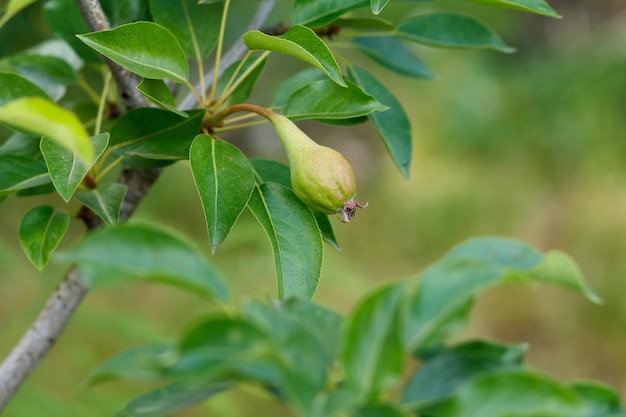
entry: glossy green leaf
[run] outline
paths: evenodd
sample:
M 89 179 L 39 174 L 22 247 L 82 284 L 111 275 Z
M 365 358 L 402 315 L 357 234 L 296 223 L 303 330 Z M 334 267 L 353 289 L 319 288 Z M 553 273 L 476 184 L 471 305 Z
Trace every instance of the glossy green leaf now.
M 36 96 L 44 98 L 47 98 L 46 93 L 39 87 L 28 80 L 16 74 L 10 73 L 0 73 L 0 106 L 1 106 L 8 102 L 27 96 Z
M 388 0 L 371 0 L 371 6 L 372 12 L 374 15 L 378 15 L 388 3 L 390 1 Z
M 306 62 L 323 71 L 336 83 L 341 86 L 345 87 L 346 85 L 341 74 L 341 71 L 332 53 L 326 44 L 316 35 L 314 31 L 305 26 L 295 25 L 290 28 L 284 35 L 278 36 L 271 36 L 258 31 L 252 31 L 245 34 L 243 39 L 247 47 L 252 50 L 264 50 L 276 52 L 291 56 Z
M 155 417 L 168 415 L 186 408 L 201 402 L 212 396 L 232 387 L 233 383 L 229 381 L 211 381 L 207 382 L 193 381 L 179 381 L 142 395 L 127 404 L 125 408 L 115 414 L 115 417 Z
M 0 155 L 0 196 L 39 186 L 50 183 L 51 180 L 46 166 L 43 161 L 16 155 Z
M 440 402 L 451 396 L 462 384 L 483 373 L 498 369 L 508 369 L 519 368 L 526 351 L 526 346 L 507 346 L 481 341 L 462 343 L 452 348 L 441 349 L 420 358 L 422 364 L 410 379 L 402 395 L 404 406 L 416 411 Z
M 70 215 L 55 209 L 47 205 L 35 207 L 26 213 L 22 219 L 19 226 L 19 239 L 23 249 L 26 254 L 35 267 L 40 271 L 44 268 L 48 261 L 50 256 L 57 246 L 67 230 L 71 219 Z
M 201 60 L 207 57 L 215 47 L 217 43 L 223 10 L 223 3 L 219 2 L 209 5 L 200 5 L 197 0 L 183 0 L 179 1 L 163 0 L 150 0 L 150 9 L 155 22 L 168 29 L 180 43 L 188 56 L 197 60 Z
M 19 132 L 16 132 L 8 138 L 0 147 L 0 155 L 11 155 L 24 157 L 30 159 L 38 159 L 42 157 L 39 147 L 40 138 L 27 135 Z
M 254 176 L 252 167 L 241 151 L 230 143 L 204 135 L 198 135 L 193 141 L 190 151 L 190 163 L 194 179 L 203 207 L 213 253 L 226 237 L 250 199 L 254 186 Z
M 583 415 L 586 417 L 620 417 L 625 415 L 624 411 L 620 404 L 620 400 L 614 388 L 595 382 L 580 382 L 572 385 L 578 397 L 584 404 L 586 410 Z
M 239 68 L 237 79 L 238 85 L 229 95 L 223 104 L 227 105 L 241 103 L 245 102 L 250 96 L 265 66 L 266 61 L 266 57 L 260 56 L 255 56 L 246 60 L 240 68 L 241 61 L 236 61 L 227 68 L 221 76 L 217 85 L 217 96 L 221 94 L 235 71 Z
M 341 359 L 341 365 L 348 383 L 359 388 L 360 392 L 364 395 L 375 394 L 378 390 L 388 388 L 396 382 L 402 370 L 404 352 L 402 342 L 402 337 L 399 324 L 399 309 L 401 297 L 405 288 L 404 283 L 385 286 L 366 296 L 356 308 L 349 315 Z
M 375 97 L 382 104 L 388 106 L 388 110 L 384 112 L 373 112 L 367 116 L 383 140 L 388 151 L 397 167 L 404 176 L 408 178 L 412 153 L 412 139 L 410 122 L 402 106 L 391 92 L 367 72 L 356 66 L 350 66 L 349 71 L 350 77 L 367 93 Z
M 93 63 L 100 63 L 101 61 L 95 51 L 87 46 L 76 37 L 77 34 L 88 32 L 89 28 L 82 17 L 75 0 L 46 0 L 43 5 L 43 13 L 48 26 L 53 33 L 67 42 L 76 52 L 80 57 L 86 61 Z
M 416 285 L 406 297 L 403 315 L 404 338 L 406 349 L 410 351 L 418 351 L 441 342 L 464 326 L 474 297 L 478 293 L 499 283 L 509 280 L 525 280 L 554 282 L 576 288 L 587 296 L 593 301 L 597 301 L 597 296 L 582 282 L 579 271 L 572 266 L 572 261 L 557 251 L 550 252 L 545 256 L 533 248 L 521 242 L 503 238 L 488 237 L 471 239 L 454 248 L 422 274 L 419 286 Z
M 57 191 L 64 201 L 68 202 L 93 165 L 104 152 L 108 144 L 109 138 L 109 133 L 103 133 L 89 138 L 94 154 L 93 158 L 88 164 L 78 158 L 76 154 L 63 147 L 56 142 L 45 137 L 41 141 L 40 147 L 53 183 Z
M 314 119 L 340 119 L 360 117 L 375 112 L 386 111 L 387 107 L 378 102 L 375 98 L 364 92 L 357 84 L 347 80 L 347 88 L 342 88 L 329 80 L 325 79 L 312 82 L 295 91 L 289 98 L 282 109 L 283 114 L 293 120 Z
M 352 44 L 359 50 L 385 68 L 400 74 L 418 78 L 431 79 L 435 77 L 425 64 L 413 52 L 403 41 L 393 36 L 387 37 L 357 37 L 352 40 Z
M 43 90 L 53 101 L 57 101 L 64 96 L 66 90 L 66 86 L 73 83 L 77 80 L 77 74 L 74 69 L 64 60 L 57 57 L 31 54 L 22 54 L 17 56 L 12 57 L 7 60 L 11 65 L 20 75 L 33 83 Z
M 476 378 L 461 386 L 452 398 L 426 412 L 427 415 L 435 415 L 439 417 L 500 417 L 505 416 L 528 417 L 544 416 L 557 417 L 585 417 L 585 407 L 574 391 L 541 374 L 523 370 L 504 370 L 490 372 Z
M 253 158 L 249 160 L 255 172 L 257 183 L 261 184 L 266 183 L 277 183 L 283 185 L 284 187 L 291 188 L 290 170 L 288 166 L 284 164 L 271 160 Z
M 36 1 L 37 0 L 9 0 L 4 2 L 0 11 L 0 28 L 9 21 L 12 17 L 18 13 L 23 9 Z
M 46 99 L 39 97 L 25 97 L 7 103 L 0 107 L 0 122 L 16 130 L 40 136 L 45 136 L 57 142 L 80 157 L 84 161 L 90 161 L 93 157 L 93 150 L 87 133 L 80 121 L 74 113 L 59 106 Z
M 129 111 L 120 117 L 110 131 L 111 136 L 110 143 L 114 155 L 119 156 L 123 155 L 131 157 L 135 156 L 145 158 L 153 159 L 174 160 L 185 159 L 189 157 L 189 149 L 193 140 L 200 129 L 204 113 L 202 110 L 189 111 L 189 117 L 186 118 L 164 110 L 151 108 L 139 108 Z
M 116 225 L 119 220 L 121 206 L 126 195 L 127 189 L 126 185 L 115 183 L 100 185 L 95 189 L 80 192 L 76 195 L 76 199 L 94 212 L 107 224 L 111 226 Z
M 162 108 L 170 111 L 184 117 L 188 117 L 188 113 L 177 110 L 174 96 L 163 80 L 158 80 L 145 78 L 138 84 L 137 88 L 148 100 Z
M 315 0 L 296 0 L 292 12 L 292 20 L 294 24 L 301 24 L 313 27 L 319 27 L 332 22 L 340 16 L 348 11 L 363 7 L 368 7 L 370 4 L 370 0 L 327 0 L 323 1 Z
M 521 10 L 539 14 L 551 17 L 561 17 L 550 5 L 543 0 L 469 0 L 476 2 L 501 7 L 503 7 Z
M 299 72 L 288 78 L 281 83 L 275 93 L 273 105 L 277 107 L 283 107 L 291 96 L 299 89 L 308 84 L 314 81 L 322 80 L 326 79 L 326 75 L 320 70 L 316 68 L 311 68 Z
M 89 377 L 89 383 L 94 384 L 109 380 L 122 378 L 131 379 L 155 379 L 164 375 L 163 368 L 172 362 L 172 356 L 175 352 L 174 347 L 170 345 L 159 344 L 155 345 L 149 345 L 124 351 L 112 357 L 101 364 L 93 371 Z
M 411 41 L 436 47 L 493 49 L 502 52 L 512 53 L 515 49 L 507 46 L 496 33 L 471 16 L 459 13 L 432 13 L 418 16 L 404 22 L 397 27 L 398 36 Z
M 196 248 L 181 237 L 171 232 L 147 225 L 120 225 L 102 229 L 86 237 L 75 248 L 58 254 L 59 258 L 76 264 L 81 274 L 81 278 L 86 285 L 93 288 L 116 285 L 136 281 L 155 281 L 174 285 L 201 295 L 223 301 L 227 299 L 227 291 L 221 279 Z
M 314 217 L 307 207 L 298 199 L 292 191 L 285 187 L 274 183 L 266 183 L 256 187 L 248 204 L 249 208 L 260 223 L 269 237 L 273 252 L 277 278 L 278 298 L 285 299 L 293 296 L 305 298 L 311 298 L 316 288 L 320 277 L 323 254 L 323 245 L 319 229 Z
M 119 26 L 110 30 L 78 35 L 79 39 L 87 45 L 118 64 L 145 78 L 160 79 L 167 78 L 179 83 L 186 81 L 188 77 L 188 66 L 185 54 L 176 38 L 164 27 L 152 22 L 135 22 Z
M 259 184 L 267 182 L 272 182 L 280 184 L 291 189 L 290 168 L 285 165 L 275 161 L 260 159 L 250 159 L 253 168 Z M 340 246 L 336 238 L 330 221 L 328 215 L 314 210 L 311 210 L 317 222 L 319 228 L 325 241 L 333 246 L 335 249 L 340 250 Z

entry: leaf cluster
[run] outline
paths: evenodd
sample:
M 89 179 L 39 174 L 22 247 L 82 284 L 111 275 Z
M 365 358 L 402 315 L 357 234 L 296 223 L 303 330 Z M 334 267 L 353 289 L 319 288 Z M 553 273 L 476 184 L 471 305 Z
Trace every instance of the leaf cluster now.
M 432 12 L 426 2 L 415 1 L 410 16 L 396 22 L 377 17 L 398 3 L 382 0 L 295 0 L 288 27 L 270 35 L 268 30 L 251 30 L 240 37 L 248 50 L 240 60 L 225 65 L 222 51 L 230 1 L 164 0 L 101 1 L 113 28 L 90 32 L 73 0 L 47 0 L 42 3 L 45 20 L 56 39 L 0 59 L 0 122 L 15 132 L 0 148 L 0 199 L 57 193 L 66 205 L 33 207 L 22 218 L 18 234 L 26 255 L 39 270 L 44 268 L 73 220 L 87 211 L 100 220 L 98 230 L 92 230 L 77 244 L 56 254 L 57 260 L 75 265 L 86 287 L 97 288 L 137 281 L 157 281 L 191 291 L 224 309 L 187 330 L 173 343 L 139 348 L 114 357 L 93 373 L 93 381 L 117 378 L 166 380 L 168 384 L 129 403 L 119 416 L 153 416 L 169 414 L 241 384 L 260 386 L 299 415 L 320 417 L 337 415 L 453 417 L 624 416 L 613 390 L 593 383 L 566 385 L 521 365 L 526 348 L 482 341 L 451 343 L 451 339 L 466 323 L 475 295 L 505 281 L 550 282 L 572 287 L 597 303 L 598 297 L 586 286 L 574 262 L 559 251 L 544 255 L 520 242 L 495 238 L 473 239 L 455 248 L 417 277 L 381 287 L 363 299 L 346 317 L 310 301 L 319 283 L 325 242 L 339 248 L 329 216 L 307 207 L 292 190 L 290 167 L 243 151 L 225 139 L 222 133 L 266 122 L 258 117 L 275 111 L 295 121 L 307 119 L 342 127 L 370 121 L 403 177 L 410 176 L 412 130 L 407 113 L 375 67 L 380 67 L 405 77 L 429 79 L 435 76 L 418 55 L 415 46 L 513 51 L 494 31 L 473 16 L 446 9 Z M 136 170 L 164 169 L 180 160 L 187 160 L 204 213 L 211 248 L 214 253 L 247 208 L 269 238 L 276 271 L 277 299 L 268 303 L 249 301 L 242 309 L 231 306 L 226 283 L 194 245 L 173 231 L 160 226 L 123 222 L 119 215 L 130 190 L 112 175 L 123 166 Z M 311 66 L 284 79 L 266 107 L 248 103 L 272 54 L 281 54 Z M 101 58 L 107 58 L 141 79 L 136 88 L 150 105 L 128 110 Z M 542 0 L 465 0 L 557 17 L 556 12 Z M 10 0 L 0 19 L 0 27 L 31 1 Z M 372 62 L 372 69 L 359 67 L 343 55 L 346 48 Z M 79 103 L 66 92 L 79 88 L 84 99 Z M 185 106 L 188 96 L 195 100 L 194 106 Z

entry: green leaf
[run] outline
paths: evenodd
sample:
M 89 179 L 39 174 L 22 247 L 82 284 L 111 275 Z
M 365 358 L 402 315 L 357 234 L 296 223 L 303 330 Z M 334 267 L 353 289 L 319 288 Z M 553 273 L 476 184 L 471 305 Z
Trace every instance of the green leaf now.
M 90 47 L 120 65 L 145 78 L 160 79 L 167 78 L 179 83 L 185 82 L 188 77 L 188 66 L 185 54 L 176 38 L 164 27 L 152 22 L 134 22 L 108 30 L 79 35 L 78 38 Z
M 120 210 L 128 188 L 124 184 L 113 183 L 111 184 L 99 185 L 96 189 L 79 192 L 76 196 L 76 199 L 94 212 L 108 225 L 113 226 L 117 224 L 119 220 Z
M 277 183 L 291 189 L 290 169 L 287 165 L 271 160 L 252 158 L 250 161 L 256 175 L 258 184 L 269 183 Z
M 391 157 L 400 171 L 405 177 L 409 177 L 410 164 L 412 155 L 412 144 L 411 127 L 410 122 L 402 106 L 391 92 L 390 92 L 372 76 L 368 73 L 360 68 L 352 65 L 349 70 L 350 77 L 367 93 L 373 95 L 382 104 L 388 106 L 388 110 L 384 112 L 373 112 L 367 116 L 383 140 Z
M 440 417 L 500 417 L 505 416 L 528 417 L 542 416 L 559 417 L 584 417 L 584 406 L 574 391 L 543 375 L 525 370 L 503 370 L 490 372 L 476 378 L 461 386 L 452 398 L 440 405 L 428 410 L 425 414 Z
M 390 70 L 400 74 L 418 78 L 432 79 L 435 76 L 402 40 L 392 36 L 386 37 L 357 37 L 352 40 L 352 44 L 363 53 L 384 67 Z
M 245 102 L 250 96 L 265 66 L 266 61 L 266 57 L 262 56 L 257 56 L 247 59 L 241 66 L 241 60 L 235 62 L 228 67 L 221 76 L 217 85 L 217 94 L 219 96 L 223 92 L 226 85 L 237 68 L 239 68 L 238 79 L 239 84 L 229 95 L 223 104 L 227 105 L 241 103 Z
M 374 97 L 364 92 L 357 84 L 347 80 L 347 88 L 341 87 L 329 80 L 325 79 L 312 82 L 300 88 L 290 96 L 282 109 L 283 114 L 293 120 L 314 119 L 339 119 L 354 118 L 367 115 L 373 112 L 385 111 L 389 108 L 381 104 Z
M 586 284 L 580 270 L 572 258 L 560 251 L 554 250 L 543 255 L 538 251 L 522 242 L 509 239 L 488 237 L 482 238 L 469 239 L 465 243 L 454 248 L 445 255 L 444 260 L 470 257 L 491 262 L 497 262 L 504 266 L 515 268 L 519 266 L 528 267 L 527 273 L 529 279 L 557 284 L 577 290 L 587 297 L 590 301 L 598 304 L 602 302 L 601 298 Z
M 93 371 L 89 377 L 89 383 L 94 384 L 109 380 L 122 378 L 131 379 L 154 379 L 163 376 L 163 369 L 171 360 L 172 356 L 175 352 L 174 347 L 170 345 L 157 344 L 159 345 L 149 345 L 136 348 L 125 351 L 118 354 L 101 364 Z
M 232 387 L 233 383 L 229 381 L 211 381 L 207 382 L 193 381 L 180 381 L 147 393 L 138 397 L 126 405 L 124 409 L 115 414 L 115 417 L 155 417 L 168 415 L 201 402 L 212 396 Z
M 65 109 L 46 99 L 39 97 L 25 97 L 7 103 L 0 107 L 0 122 L 14 129 L 36 135 L 50 138 L 77 155 L 84 161 L 92 161 L 94 153 L 87 133 L 77 116 L 70 111 Z
M 299 25 L 294 25 L 283 36 L 271 36 L 255 30 L 245 34 L 243 39 L 247 47 L 251 50 L 264 50 L 277 52 L 294 57 L 310 64 L 323 71 L 336 83 L 341 86 L 346 87 L 339 67 L 332 53 L 326 44 L 316 35 L 314 31 L 307 27 Z
M 404 22 L 397 27 L 398 36 L 418 43 L 436 47 L 492 49 L 507 53 L 514 52 L 514 48 L 507 46 L 496 33 L 471 16 L 459 13 L 432 13 L 418 16 Z
M 0 12 L 0 28 L 5 24 L 15 15 L 28 6 L 37 0 L 8 0 L 8 2 L 4 2 L 2 9 Z
M 234 376 L 240 372 L 244 373 L 247 365 L 258 360 L 274 357 L 276 347 L 272 345 L 264 333 L 252 322 L 245 319 L 217 316 L 207 318 L 187 332 L 178 345 L 178 360 L 167 371 L 173 375 L 192 376 L 198 376 L 204 379 L 218 377 L 225 374 Z
M 93 159 L 87 164 L 78 158 L 77 155 L 53 141 L 45 137 L 41 139 L 40 147 L 53 183 L 57 191 L 64 201 L 68 202 L 93 165 L 104 152 L 108 144 L 109 138 L 109 133 L 103 133 L 89 138 L 94 154 Z
M 220 278 L 197 249 L 181 237 L 170 232 L 149 225 L 121 225 L 102 229 L 88 236 L 75 248 L 58 254 L 60 259 L 76 263 L 83 281 L 87 286 L 95 288 L 120 284 L 135 281 L 155 281 L 174 285 L 201 295 L 223 301 L 227 299 L 227 291 Z
M 291 189 L 290 168 L 285 165 L 275 161 L 260 159 L 249 159 L 257 178 L 258 183 L 274 182 Z M 315 218 L 324 240 L 333 246 L 335 249 L 340 250 L 340 246 L 336 238 L 329 218 L 326 214 L 310 209 Z
M 323 71 L 316 68 L 310 68 L 299 72 L 288 78 L 281 83 L 275 93 L 273 105 L 277 107 L 283 107 L 291 96 L 299 89 L 308 84 L 314 81 L 325 80 L 326 76 Z
M 406 297 L 403 315 L 404 338 L 406 349 L 410 351 L 417 351 L 441 342 L 465 325 L 474 296 L 481 291 L 508 280 L 526 280 L 555 282 L 563 285 L 574 286 L 585 294 L 592 293 L 580 280 L 579 272 L 571 267 L 569 258 L 549 254 L 545 256 L 533 248 L 521 242 L 510 239 L 488 237 L 471 239 L 454 248 L 422 274 L 419 286 L 415 286 Z
M 351 10 L 363 7 L 370 6 L 370 0 L 328 0 L 324 1 L 314 0 L 295 0 L 294 7 L 292 13 L 292 20 L 294 24 L 301 24 L 313 27 L 320 27 L 332 22 L 341 15 Z
M 388 388 L 396 382 L 401 372 L 403 363 L 403 348 L 399 322 L 399 307 L 402 294 L 405 288 L 404 283 L 385 286 L 366 296 L 354 310 L 349 315 L 344 345 L 341 357 L 341 363 L 348 383 L 359 388 L 360 392 L 365 396 L 373 395 L 379 390 Z
M 20 223 L 19 228 L 19 239 L 23 249 L 26 254 L 35 267 L 40 271 L 44 268 L 48 261 L 51 254 L 55 250 L 68 228 L 71 218 L 69 214 L 54 209 L 50 206 L 44 205 L 33 208 L 25 214 Z
M 27 135 L 19 132 L 16 132 L 8 138 L 0 147 L 0 155 L 10 155 L 19 156 L 34 160 L 42 157 L 39 147 L 40 138 Z
M 13 155 L 0 155 L 0 196 L 50 183 L 51 180 L 44 162 L 40 160 L 35 160 L 21 156 Z
M 406 415 L 402 410 L 395 406 L 390 404 L 376 403 L 368 403 L 357 410 L 354 417 L 403 417 Z
M 586 410 L 584 414 L 585 417 L 604 417 L 611 416 L 618 417 L 623 416 L 624 411 L 621 406 L 619 398 L 614 388 L 593 382 L 580 382 L 572 385 L 578 396 L 585 405 Z
M 101 63 L 101 60 L 94 50 L 88 47 L 76 37 L 77 34 L 89 31 L 88 27 L 81 15 L 76 3 L 74 0 L 46 0 L 43 5 L 43 12 L 48 26 L 53 33 L 64 40 L 69 43 L 79 56 L 86 61 L 93 63 Z
M 7 60 L 11 65 L 19 74 L 33 83 L 43 90 L 53 101 L 57 101 L 63 97 L 66 91 L 66 86 L 76 82 L 77 78 L 77 73 L 66 61 L 57 57 L 31 54 L 23 54 L 12 57 Z
M 215 252 L 219 244 L 224 240 L 246 206 L 254 188 L 254 176 L 252 167 L 241 151 L 230 143 L 204 135 L 198 135 L 192 143 L 190 151 L 190 163 L 195 183 L 202 203 L 211 244 L 212 251 Z
M 8 73 L 0 73 L 0 107 L 6 103 L 25 96 L 36 96 L 44 98 L 47 98 L 46 93 L 39 87 L 28 80 L 16 74 Z
M 74 72 L 72 74 L 75 80 L 68 84 L 73 84 L 77 79 L 77 74 L 84 66 L 84 61 L 72 48 L 67 42 L 61 39 L 51 38 L 32 47 L 27 50 L 28 54 L 33 54 L 41 56 L 52 57 L 57 58 L 61 60 L 71 67 Z
M 123 24 L 136 21 L 143 21 L 152 19 L 149 8 L 149 0 L 125 0 L 121 1 L 117 0 L 100 0 L 103 9 L 110 21 L 111 27 L 116 27 Z
M 449 397 L 466 382 L 483 373 L 498 369 L 506 369 L 519 368 L 527 348 L 523 345 L 513 346 L 506 346 L 482 341 L 466 342 L 466 343 L 450 348 L 441 349 L 426 356 L 420 357 L 422 364 L 410 379 L 403 393 L 402 400 L 405 406 L 414 411 L 433 405 Z
M 545 255 L 542 263 L 535 270 L 530 272 L 530 279 L 552 283 L 572 288 L 579 291 L 589 300 L 597 304 L 602 304 L 602 300 L 586 283 L 580 269 L 572 258 L 563 252 L 557 251 L 551 251 Z
M 548 4 L 543 0 L 469 0 L 476 2 L 496 6 L 521 10 L 539 14 L 547 16 L 560 18 L 561 16 Z
M 323 245 L 319 229 L 311 212 L 295 195 L 292 191 L 285 187 L 274 183 L 266 183 L 256 187 L 248 204 L 249 208 L 260 223 L 270 240 L 274 256 L 279 298 L 286 299 L 293 296 L 305 298 L 311 298 L 316 288 L 320 277 L 323 254 Z
M 378 15 L 388 3 L 390 1 L 388 0 L 371 0 L 371 6 L 372 12 L 374 15 Z
M 148 100 L 162 108 L 168 110 L 181 116 L 182 117 L 188 117 L 188 113 L 177 110 L 174 96 L 163 80 L 158 80 L 145 78 L 138 84 L 137 88 Z
M 223 2 L 207 5 L 200 5 L 197 0 L 172 1 L 168 0 L 150 0 L 150 9 L 155 22 L 168 29 L 180 43 L 188 56 L 199 61 L 207 57 L 215 47 L 217 43 L 223 10 Z
M 322 329 L 302 317 L 303 311 L 290 309 L 279 303 L 269 306 L 258 302 L 246 304 L 245 313 L 248 319 L 252 321 L 267 334 L 275 346 L 274 354 L 279 357 L 282 364 L 282 376 L 278 381 L 278 391 L 302 412 L 302 415 L 315 415 L 320 403 L 320 394 L 327 380 L 327 372 L 334 358 L 332 353 L 339 340 L 339 335 L 336 330 L 325 335 L 319 333 Z M 311 305 L 309 308 L 300 306 L 310 314 L 317 315 L 329 314 Z M 332 314 L 324 318 L 333 322 Z M 337 339 L 330 340 L 331 336 Z
M 126 113 L 120 117 L 110 131 L 111 136 L 110 145 L 114 155 L 135 156 L 152 159 L 174 160 L 185 159 L 189 157 L 189 149 L 200 128 L 204 114 L 203 110 L 189 111 L 189 117 L 186 118 L 167 111 L 151 108 L 137 108 Z

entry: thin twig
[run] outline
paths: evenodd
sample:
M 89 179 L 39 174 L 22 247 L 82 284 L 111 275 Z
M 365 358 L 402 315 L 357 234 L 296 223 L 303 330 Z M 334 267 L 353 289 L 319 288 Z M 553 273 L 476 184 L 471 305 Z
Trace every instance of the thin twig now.
M 218 77 L 227 68 L 245 54 L 247 48 L 242 40 L 237 40 L 223 56 L 221 59 L 221 66 L 218 73 Z M 259 7 L 255 15 L 252 19 L 246 30 L 247 31 L 258 29 L 265 22 L 274 6 L 275 0 L 264 0 Z M 192 108 L 196 102 L 194 94 L 190 92 L 187 94 L 178 107 L 181 110 L 188 110 Z M 204 79 L 209 80 L 213 78 L 213 69 L 204 74 Z M 200 82 L 195 87 L 197 92 L 201 87 Z M 204 87 L 206 88 L 210 88 L 210 84 Z

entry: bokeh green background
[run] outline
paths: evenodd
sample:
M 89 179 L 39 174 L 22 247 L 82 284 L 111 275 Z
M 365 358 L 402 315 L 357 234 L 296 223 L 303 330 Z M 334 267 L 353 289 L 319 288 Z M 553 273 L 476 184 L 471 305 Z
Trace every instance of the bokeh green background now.
M 302 127 L 313 137 L 346 153 L 358 176 L 359 200 L 371 203 L 348 225 L 332 220 L 343 251 L 327 247 L 322 278 L 315 300 L 347 313 L 358 298 L 382 282 L 412 276 L 457 243 L 470 236 L 501 235 L 522 239 L 543 250 L 562 249 L 575 257 L 588 280 L 605 301 L 604 306 L 593 305 L 578 294 L 560 288 L 507 286 L 480 296 L 464 338 L 485 337 L 509 343 L 530 343 L 528 364 L 565 380 L 594 379 L 613 384 L 626 401 L 626 133 L 626 8 L 624 2 L 601 0 L 551 2 L 564 19 L 549 19 L 511 11 L 473 8 L 520 51 L 512 56 L 488 52 L 417 49 L 438 77 L 430 81 L 403 78 L 381 70 L 376 75 L 398 95 L 412 121 L 415 148 L 410 180 L 402 179 L 370 125 L 344 129 L 303 122 Z M 6 409 L 4 416 L 110 416 L 134 396 L 155 385 L 112 382 L 89 388 L 85 381 L 95 366 L 118 351 L 146 343 L 173 340 L 184 328 L 213 309 L 202 300 L 173 288 L 145 284 L 98 291 L 88 294 L 63 336 Z M 239 304 L 249 298 L 268 298 L 274 294 L 273 266 L 268 241 L 250 214 L 245 213 L 216 255 L 210 255 L 203 217 L 187 164 L 181 161 L 166 172 L 138 210 L 137 218 L 167 224 L 194 239 L 225 277 Z M 28 208 L 45 201 L 63 207 L 60 198 L 32 198 L 4 201 L 0 207 L 0 357 L 6 354 L 30 323 L 65 272 L 53 263 L 40 275 L 28 262 L 17 241 L 17 223 Z M 216 398 L 179 415 L 186 416 L 288 415 L 284 407 L 251 387 Z M 0 33 L 3 55 L 46 35 L 36 4 Z M 229 136 L 251 155 L 285 160 L 272 131 L 266 126 Z M 290 59 L 273 58 L 255 95 L 260 104 L 268 103 L 280 75 L 296 66 Z M 76 222 L 61 245 L 66 248 L 78 240 L 84 228 Z M 443 6 L 463 8 L 461 3 L 443 2 Z

